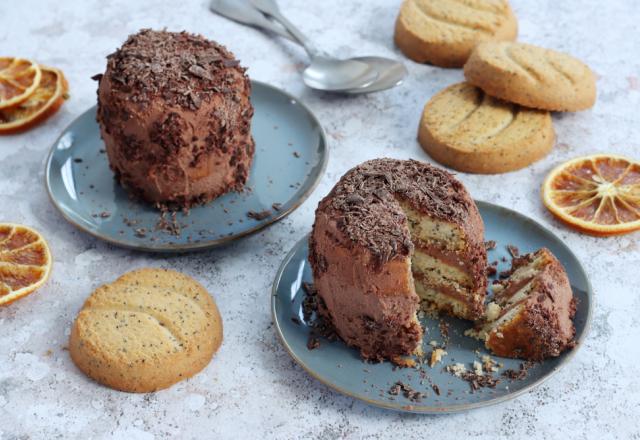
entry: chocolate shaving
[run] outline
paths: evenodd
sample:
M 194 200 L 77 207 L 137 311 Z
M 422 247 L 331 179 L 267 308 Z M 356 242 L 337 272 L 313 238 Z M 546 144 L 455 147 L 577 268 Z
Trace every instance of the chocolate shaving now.
M 474 392 L 481 388 L 495 388 L 498 383 L 500 383 L 500 380 L 492 376 L 487 374 L 479 375 L 474 372 L 466 371 L 459 376 L 464 380 L 468 382 L 471 388 L 472 392 Z
M 424 394 L 415 390 L 409 385 L 404 383 L 405 382 L 398 381 L 388 390 L 388 394 L 395 396 L 399 395 L 402 390 L 404 397 L 413 402 L 421 402 L 424 396 Z
M 535 364 L 532 362 L 526 361 L 528 362 L 521 363 L 518 370 L 510 369 L 505 370 L 502 372 L 502 376 L 512 381 L 519 380 L 524 380 L 528 375 L 528 370 Z
M 251 210 L 253 211 L 250 211 L 246 214 L 248 218 L 251 218 L 255 220 L 260 221 L 265 219 L 272 215 L 272 212 L 269 210 L 265 210 L 258 212 Z
M 193 65 L 189 67 L 188 71 L 193 75 L 199 78 L 203 78 L 209 80 L 213 79 L 212 78 L 211 74 L 201 66 L 197 65 Z

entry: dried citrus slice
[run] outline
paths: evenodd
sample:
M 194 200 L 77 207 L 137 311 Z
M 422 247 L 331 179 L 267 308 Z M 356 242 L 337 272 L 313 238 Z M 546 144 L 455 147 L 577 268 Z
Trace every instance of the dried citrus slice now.
M 42 121 L 57 111 L 64 101 L 68 90 L 68 86 L 65 78 L 61 71 L 57 69 L 41 66 L 42 77 L 39 85 L 25 101 L 15 106 L 0 109 L 0 134 L 6 134 L 19 132 L 27 129 Z
M 39 233 L 32 229 L 21 225 L 11 224 L 0 224 L 0 306 L 8 304 L 35 291 L 45 283 L 49 275 L 52 264 L 52 258 L 47 243 Z
M 640 229 L 640 162 L 616 155 L 608 154 L 598 154 L 572 160 L 557 167 L 546 178 L 542 188 L 542 195 L 545 206 L 557 217 L 571 226 L 584 232 L 600 236 L 624 234 Z
M 16 105 L 27 99 L 36 89 L 40 83 L 42 74 L 39 65 L 29 60 L 19 58 L 7 57 L 0 57 L 0 109 Z

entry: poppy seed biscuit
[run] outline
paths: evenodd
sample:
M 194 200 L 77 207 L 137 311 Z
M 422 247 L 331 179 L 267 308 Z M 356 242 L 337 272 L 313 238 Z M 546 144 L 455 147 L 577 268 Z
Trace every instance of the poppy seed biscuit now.
M 529 109 L 491 97 L 478 88 L 463 82 L 451 86 L 437 94 L 426 104 L 420 124 L 418 138 L 422 147 L 432 158 L 445 165 L 463 172 L 490 174 L 512 171 L 522 168 L 544 157 L 553 147 L 555 136 L 550 113 L 545 111 Z
M 567 54 L 523 43 L 503 42 L 487 42 L 477 46 L 464 67 L 465 76 L 468 82 L 483 89 L 487 94 L 528 107 L 554 111 L 578 111 L 593 107 L 596 97 L 596 87 L 594 74 L 584 63 Z
M 406 56 L 417 62 L 428 63 L 443 67 L 462 67 L 475 47 L 479 42 L 493 40 L 515 40 L 517 33 L 517 20 L 507 0 L 405 0 L 401 7 L 396 23 L 395 34 L 395 43 Z
M 201 285 L 187 276 L 171 270 L 151 269 L 142 269 L 125 274 L 113 283 L 104 285 L 95 290 L 86 301 L 75 322 L 70 336 L 69 349 L 72 361 L 89 377 L 111 388 L 129 392 L 151 392 L 168 387 L 201 371 L 210 361 L 222 342 L 222 321 L 216 305 L 211 297 Z

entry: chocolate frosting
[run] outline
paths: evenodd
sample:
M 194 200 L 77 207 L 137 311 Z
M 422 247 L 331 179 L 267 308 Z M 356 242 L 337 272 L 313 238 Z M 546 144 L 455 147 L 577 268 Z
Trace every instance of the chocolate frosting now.
M 127 39 L 121 48 L 109 56 L 105 74 L 96 76 L 99 81 L 97 119 L 100 125 L 110 164 L 120 182 L 131 191 L 149 201 L 187 206 L 195 202 L 205 202 L 231 190 L 241 190 L 247 180 L 255 148 L 250 132 L 250 123 L 253 111 L 250 101 L 251 84 L 243 69 L 231 53 L 222 46 L 197 35 L 161 31 L 143 30 Z

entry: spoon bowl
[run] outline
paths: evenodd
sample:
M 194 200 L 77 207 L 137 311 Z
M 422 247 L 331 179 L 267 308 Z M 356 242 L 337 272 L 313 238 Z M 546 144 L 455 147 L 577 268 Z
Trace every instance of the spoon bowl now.
M 366 61 L 355 59 L 351 59 L 341 60 L 329 57 L 321 56 L 313 57 L 311 64 L 307 67 L 303 73 L 303 79 L 306 85 L 317 90 L 338 92 L 364 88 L 374 83 L 380 77 L 380 72 Z
M 378 78 L 369 85 L 357 88 L 350 89 L 345 93 L 354 94 L 359 94 L 376 92 L 386 90 L 400 85 L 404 80 L 408 74 L 408 70 L 403 63 L 387 58 L 375 56 L 367 56 L 365 57 L 358 57 L 353 59 L 367 64 L 378 73 Z

